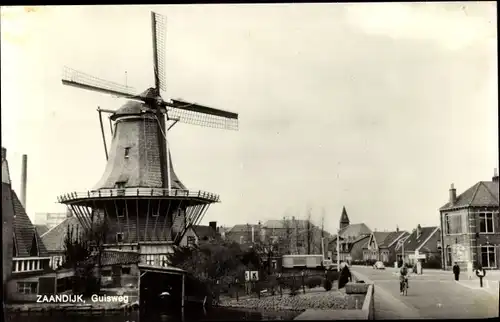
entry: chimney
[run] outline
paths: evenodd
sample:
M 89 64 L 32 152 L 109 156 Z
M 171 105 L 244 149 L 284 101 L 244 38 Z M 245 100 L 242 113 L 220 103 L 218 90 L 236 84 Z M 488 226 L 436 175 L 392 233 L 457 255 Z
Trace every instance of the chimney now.
M 397 226 L 396 231 L 397 232 L 399 232 L 399 226 Z
M 210 227 L 214 230 L 212 231 L 217 231 L 217 223 L 216 221 L 212 221 L 210 222 L 209 223 L 209 227 Z
M 454 205 L 456 201 L 457 196 L 456 195 L 456 188 L 455 190 L 454 185 L 452 182 L 449 192 L 449 203 L 452 205 Z
M 7 159 L 6 158 L 6 152 L 7 154 L 6 149 L 7 148 L 2 147 L 1 154 L 2 161 L 3 160 Z
M 499 180 L 498 169 L 496 168 L 494 168 L 494 175 L 492 179 L 493 182 L 499 182 Z
M 21 202 L 26 212 L 26 200 L 27 180 L 27 155 L 23 153 L 22 158 L 22 164 L 21 183 Z
M 255 239 L 254 236 L 254 227 L 252 224 L 251 231 L 252 233 L 251 240 L 253 244 Z
M 422 232 L 421 230 L 421 226 L 419 223 L 417 226 L 417 238 L 419 238 Z

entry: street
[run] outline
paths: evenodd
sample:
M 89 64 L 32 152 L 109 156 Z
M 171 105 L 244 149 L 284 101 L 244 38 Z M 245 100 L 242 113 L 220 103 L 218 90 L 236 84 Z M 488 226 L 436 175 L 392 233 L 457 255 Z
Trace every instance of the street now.
M 424 275 L 410 275 L 409 280 L 408 296 L 399 295 L 399 280 L 395 269 L 376 270 L 370 267 L 353 266 L 352 269 L 354 273 L 358 273 L 358 277 L 375 284 L 375 319 L 393 319 L 416 318 L 429 319 L 464 318 L 486 318 L 497 317 L 499 313 L 498 290 L 497 294 L 481 289 L 472 289 L 454 281 L 451 272 L 424 270 Z

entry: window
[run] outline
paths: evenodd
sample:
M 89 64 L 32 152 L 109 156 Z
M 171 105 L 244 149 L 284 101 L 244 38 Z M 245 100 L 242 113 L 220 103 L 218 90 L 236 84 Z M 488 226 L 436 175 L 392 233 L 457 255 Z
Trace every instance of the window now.
M 196 240 L 194 236 L 188 236 L 187 239 L 187 245 L 190 246 L 194 246 L 196 244 Z
M 495 268 L 497 267 L 496 260 L 495 247 L 491 245 L 489 246 L 482 246 L 481 249 L 481 261 L 483 268 Z
M 116 241 L 119 243 L 123 242 L 123 233 L 116 233 Z
M 490 213 L 479 213 L 479 216 L 480 223 L 479 225 L 481 234 L 482 233 L 492 233 L 494 232 L 493 223 L 493 213 L 489 212 Z
M 271 265 L 272 263 L 272 269 L 277 269 L 277 261 L 276 260 L 272 260 Z
M 37 289 L 38 283 L 36 282 L 18 282 L 17 285 L 18 289 L 18 293 L 23 294 L 35 294 L 37 293 Z
M 124 158 L 127 159 L 129 158 L 130 147 L 126 147 L 124 151 Z
M 122 267 L 122 274 L 130 274 L 131 270 L 131 268 L 129 267 Z
M 458 234 L 463 233 L 462 220 L 462 214 L 446 214 L 445 217 L 445 230 L 446 234 Z

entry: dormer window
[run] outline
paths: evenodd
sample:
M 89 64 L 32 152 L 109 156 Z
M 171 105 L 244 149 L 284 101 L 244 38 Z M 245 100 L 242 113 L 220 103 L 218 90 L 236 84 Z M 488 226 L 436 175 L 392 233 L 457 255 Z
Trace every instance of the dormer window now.
M 123 241 L 123 233 L 119 232 L 121 233 L 116 233 L 116 239 L 117 243 L 122 243 Z
M 127 159 L 129 158 L 130 147 L 125 147 L 124 154 L 124 158 Z

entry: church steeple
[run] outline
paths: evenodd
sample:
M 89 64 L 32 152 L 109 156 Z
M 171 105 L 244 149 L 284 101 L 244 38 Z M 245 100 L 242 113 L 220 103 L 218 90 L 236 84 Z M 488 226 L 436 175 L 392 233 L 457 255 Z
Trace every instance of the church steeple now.
M 347 214 L 345 207 L 344 205 L 342 212 L 340 220 L 340 229 L 342 229 L 350 225 L 350 221 Z

